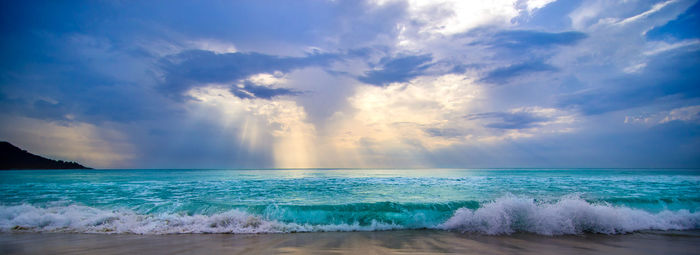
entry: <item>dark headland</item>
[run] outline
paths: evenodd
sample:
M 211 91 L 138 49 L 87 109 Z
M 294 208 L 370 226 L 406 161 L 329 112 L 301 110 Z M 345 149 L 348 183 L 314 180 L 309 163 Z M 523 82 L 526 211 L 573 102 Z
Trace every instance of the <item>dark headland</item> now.
M 71 162 L 59 160 L 54 160 L 35 155 L 19 148 L 7 142 L 0 142 L 0 170 L 21 169 L 91 169 L 75 162 Z

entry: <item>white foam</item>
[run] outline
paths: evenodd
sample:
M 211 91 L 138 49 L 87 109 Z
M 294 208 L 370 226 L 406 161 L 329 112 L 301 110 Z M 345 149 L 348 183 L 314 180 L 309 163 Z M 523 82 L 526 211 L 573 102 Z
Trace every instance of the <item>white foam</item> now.
M 398 225 L 375 222 L 367 226 L 362 226 L 358 223 L 350 224 L 316 225 L 285 223 L 272 220 L 265 220 L 258 216 L 237 210 L 233 210 L 222 213 L 210 215 L 163 214 L 149 215 L 140 215 L 130 211 L 111 211 L 76 205 L 49 207 L 45 208 L 28 205 L 20 205 L 18 206 L 0 206 L 0 231 L 66 232 L 89 233 L 118 233 L 151 234 L 204 233 L 278 233 L 301 232 L 348 231 L 367 231 L 401 229 Z
M 643 230 L 681 230 L 696 229 L 700 227 L 700 213 L 696 212 L 692 213 L 687 210 L 673 211 L 665 211 L 655 214 L 638 209 L 611 206 L 606 204 L 592 204 L 576 197 L 566 197 L 554 203 L 537 203 L 533 199 L 510 196 L 505 196 L 474 210 L 464 208 L 458 209 L 452 217 L 438 227 L 442 229 L 491 234 L 510 234 L 516 232 L 528 232 L 546 235 L 579 234 L 586 232 L 610 234 L 626 233 Z
M 30 205 L 19 205 L 15 206 L 0 206 L 0 231 L 66 232 L 89 233 L 173 234 L 180 233 L 279 233 L 302 232 L 343 231 L 372 231 L 402 229 L 409 228 L 405 226 L 374 221 L 371 225 L 349 224 L 334 224 L 318 225 L 289 223 L 266 219 L 260 216 L 237 210 L 210 215 L 190 215 L 173 213 L 153 214 L 144 215 L 128 210 L 107 210 L 78 205 L 64 205 L 41 207 Z M 546 235 L 577 234 L 586 232 L 612 234 L 625 233 L 643 230 L 684 230 L 700 228 L 700 212 L 691 212 L 686 210 L 652 213 L 639 209 L 612 206 L 605 204 L 592 204 L 576 197 L 567 197 L 551 203 L 539 203 L 529 198 L 506 196 L 486 204 L 475 210 L 464 208 L 456 210 L 453 216 L 443 223 L 428 228 L 490 234 L 510 234 L 516 232 L 528 232 Z

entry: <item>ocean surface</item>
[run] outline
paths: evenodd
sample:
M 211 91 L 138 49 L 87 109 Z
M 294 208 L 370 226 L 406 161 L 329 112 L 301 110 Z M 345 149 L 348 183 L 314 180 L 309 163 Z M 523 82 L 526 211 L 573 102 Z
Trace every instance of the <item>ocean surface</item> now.
M 655 169 L 338 169 L 281 170 L 38 170 L 0 171 L 0 232 L 131 233 L 136 234 L 213 233 L 277 233 L 339 231 L 369 231 L 411 229 L 424 229 L 479 233 L 497 235 L 525 232 L 547 235 L 594 233 L 615 234 L 649 230 L 700 230 L 700 170 Z

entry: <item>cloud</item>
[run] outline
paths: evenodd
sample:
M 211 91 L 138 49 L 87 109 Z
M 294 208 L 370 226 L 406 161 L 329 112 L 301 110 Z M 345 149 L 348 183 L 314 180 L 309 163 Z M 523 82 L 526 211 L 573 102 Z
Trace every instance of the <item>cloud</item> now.
M 700 97 L 700 89 L 697 85 L 700 81 L 700 51 L 695 43 L 684 47 L 679 47 L 652 56 L 644 68 L 644 72 L 621 74 L 602 81 L 609 86 L 601 88 L 589 89 L 559 96 L 558 106 L 575 108 L 586 114 L 593 115 L 648 105 L 660 101 L 669 96 L 673 96 L 690 99 Z
M 540 61 L 534 61 L 530 62 L 515 64 L 509 66 L 498 68 L 486 74 L 481 80 L 482 81 L 494 84 L 502 84 L 506 83 L 515 77 L 522 76 L 534 73 L 543 72 L 553 72 L 558 70 L 558 68 Z
M 653 28 L 645 34 L 647 39 L 654 40 L 679 40 L 695 38 L 700 38 L 700 2 L 696 2 L 696 3 L 675 19 L 661 26 Z
M 423 130 L 428 134 L 428 135 L 437 137 L 456 138 L 463 137 L 468 135 L 468 132 L 455 128 L 444 128 L 430 127 L 432 128 L 427 128 Z
M 302 92 L 293 89 L 285 88 L 271 88 L 266 86 L 253 84 L 252 82 L 247 81 L 240 86 L 236 86 L 230 90 L 233 95 L 242 99 L 251 99 L 255 98 L 268 99 L 268 100 L 278 96 L 286 96 L 284 95 L 293 96 L 300 95 Z
M 497 161 L 501 167 L 530 167 L 537 168 L 546 167 L 561 168 L 580 167 L 602 168 L 619 167 L 633 167 L 646 168 L 651 167 L 666 168 L 670 167 L 683 168 L 693 167 L 700 164 L 700 160 L 697 156 L 700 148 L 700 125 L 686 122 L 670 122 L 648 128 L 633 128 L 605 123 L 608 127 L 604 133 L 600 133 L 601 129 L 592 129 L 541 137 L 533 139 L 523 139 L 500 143 L 484 143 L 472 144 L 466 143 L 433 151 L 429 159 L 434 165 L 442 167 L 463 167 L 467 165 L 473 168 L 490 167 Z
M 475 32 L 472 36 L 477 36 L 482 37 L 467 45 L 474 47 L 484 47 L 489 51 L 496 54 L 492 58 L 495 65 L 502 65 L 485 74 L 481 80 L 488 83 L 497 84 L 502 84 L 510 82 L 514 78 L 540 72 L 555 72 L 561 70 L 547 62 L 552 56 L 557 54 L 560 50 L 559 46 L 572 46 L 577 44 L 588 36 L 584 33 L 572 31 L 555 33 L 529 30 L 508 30 L 498 32 L 494 34 L 484 34 Z
M 700 105 L 694 105 L 696 106 L 691 106 L 674 109 L 668 112 L 668 113 L 663 119 L 658 122 L 660 123 L 665 123 L 673 121 L 690 121 L 697 122 L 700 118 Z
M 549 126 L 557 124 L 569 124 L 576 120 L 574 116 L 570 114 L 554 108 L 532 107 L 520 107 L 501 112 L 492 112 L 469 114 L 463 117 L 467 120 L 472 121 L 486 121 L 483 126 L 494 129 L 513 130 L 521 130 L 534 129 L 540 127 Z M 562 131 L 567 131 L 567 128 L 563 128 Z
M 133 146 L 127 142 L 125 135 L 115 127 L 99 126 L 82 122 L 60 123 L 32 118 L 11 116 L 0 114 L 0 120 L 4 124 L 0 126 L 0 136 L 21 147 L 34 153 L 57 159 L 77 161 L 84 165 L 95 168 L 108 167 L 127 167 L 135 157 Z
M 571 20 L 568 15 L 574 10 L 580 6 L 583 1 L 579 0 L 558 0 L 550 3 L 529 13 L 521 15 L 512 20 L 525 27 L 532 27 L 554 31 L 560 31 L 572 28 L 571 27 Z
M 394 82 L 405 82 L 424 73 L 431 65 L 432 56 L 428 54 L 423 55 L 407 56 L 399 56 L 391 58 L 387 57 L 382 59 L 377 67 L 373 70 L 365 72 L 364 76 L 358 77 L 358 80 L 362 82 L 378 86 L 384 86 Z
M 30 137 L 56 133 L 72 139 L 46 139 L 45 152 L 65 145 L 81 153 L 65 154 L 67 160 L 93 160 L 136 167 L 243 167 L 308 166 L 346 167 L 455 166 L 523 166 L 584 165 L 590 162 L 623 166 L 639 162 L 697 166 L 700 140 L 695 106 L 700 105 L 700 46 L 697 25 L 697 0 L 651 1 L 509 0 L 488 2 L 395 0 L 379 1 L 301 1 L 268 3 L 235 1 L 167 2 L 155 0 L 129 4 L 96 1 L 87 3 L 1 2 L 0 51 L 0 108 L 7 117 L 30 119 L 23 122 L 2 121 L 3 139 L 40 146 L 42 141 Z M 82 133 L 97 145 L 118 144 L 113 152 L 80 139 Z M 36 130 L 30 135 L 17 135 L 24 130 Z M 657 150 L 647 144 L 663 144 Z
M 235 45 L 217 40 L 212 40 L 200 39 L 194 41 L 188 42 L 193 48 L 202 50 L 209 51 L 219 54 L 233 53 L 237 52 Z
M 690 106 L 676 108 L 668 111 L 663 111 L 654 113 L 650 113 L 646 112 L 640 114 L 632 115 L 625 116 L 624 121 L 625 124 L 633 124 L 656 125 L 663 124 L 676 121 L 683 122 L 700 123 L 700 105 L 694 105 Z
M 338 59 L 338 55 L 332 54 L 312 54 L 301 57 L 286 57 L 256 53 L 244 53 L 240 52 L 220 54 L 211 51 L 195 50 L 190 50 L 174 55 L 165 57 L 159 62 L 164 74 L 161 90 L 168 94 L 178 96 L 195 86 L 213 83 L 231 83 L 259 73 L 286 72 L 301 68 L 312 66 L 324 66 Z
M 538 31 L 524 30 L 511 30 L 497 33 L 487 41 L 482 43 L 493 47 L 511 49 L 509 50 L 524 51 L 531 50 L 535 48 L 547 48 L 555 46 L 569 45 L 573 45 L 588 37 L 585 33 L 573 31 L 555 33 Z
M 312 167 L 317 165 L 316 157 L 318 157 L 315 126 L 307 121 L 307 115 L 303 107 L 291 100 L 246 100 L 223 87 L 206 86 L 194 88 L 188 91 L 189 96 L 196 99 L 188 101 L 188 115 L 201 118 L 202 122 L 229 132 L 228 136 L 234 135 L 228 143 L 235 142 L 236 149 L 242 152 L 251 151 L 257 152 L 266 151 L 271 154 L 267 162 L 254 162 L 258 164 L 264 164 L 275 167 Z
M 542 1 L 528 1 L 502 0 L 483 2 L 450 0 L 432 1 L 410 0 L 401 2 L 407 3 L 407 7 L 408 20 L 400 25 L 408 30 L 415 30 L 419 33 L 427 34 L 452 35 L 460 33 L 480 27 L 503 27 L 511 25 L 511 20 L 523 14 L 529 14 L 536 10 L 544 7 L 553 2 L 548 0 Z M 380 6 L 396 1 L 390 1 L 378 0 L 373 2 Z
M 615 24 L 620 25 L 624 25 L 628 23 L 632 23 L 646 18 L 658 12 L 667 6 L 675 2 L 675 0 L 671 0 L 663 2 L 662 2 L 655 4 L 648 10 L 634 16 L 626 18 L 625 19 L 615 23 Z
M 462 113 L 469 110 L 474 100 L 478 98 L 480 90 L 468 76 L 456 74 L 448 74 L 439 76 L 419 76 L 406 83 L 392 83 L 386 86 L 361 86 L 353 91 L 347 107 L 334 113 L 325 129 L 329 149 L 323 151 L 333 151 L 338 153 L 327 157 L 337 164 L 368 166 L 385 166 L 393 164 L 421 164 L 419 159 L 424 151 L 446 146 L 464 141 L 464 138 L 470 135 L 469 128 L 473 126 L 459 118 Z
M 549 119 L 543 116 L 539 116 L 528 112 L 491 112 L 485 113 L 472 114 L 465 116 L 468 120 L 472 120 L 491 119 L 496 121 L 486 124 L 487 127 L 499 129 L 523 129 L 535 127 L 539 126 L 543 122 L 549 121 Z

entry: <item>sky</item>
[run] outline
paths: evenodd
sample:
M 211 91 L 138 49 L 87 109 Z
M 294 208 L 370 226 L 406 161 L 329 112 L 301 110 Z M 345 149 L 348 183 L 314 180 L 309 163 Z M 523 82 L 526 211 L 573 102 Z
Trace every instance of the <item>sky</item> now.
M 1 1 L 0 15 L 0 138 L 31 152 L 53 158 L 76 161 L 95 168 L 181 168 L 452 167 L 457 168 L 518 167 L 700 167 L 700 4 L 696 1 L 501 0 L 487 1 L 352 0 L 246 1 Z

